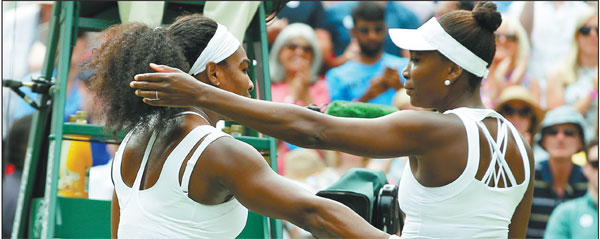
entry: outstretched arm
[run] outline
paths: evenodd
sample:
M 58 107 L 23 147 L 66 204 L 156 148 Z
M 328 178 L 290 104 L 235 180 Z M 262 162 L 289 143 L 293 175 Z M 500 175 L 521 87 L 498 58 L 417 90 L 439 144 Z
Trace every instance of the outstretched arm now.
M 215 141 L 206 150 L 202 160 L 204 167 L 212 169 L 207 173 L 210 178 L 214 179 L 214 183 L 221 185 L 232 193 L 238 201 L 251 210 L 265 216 L 287 220 L 310 232 L 318 238 L 388 238 L 389 235 L 375 228 L 345 205 L 328 199 L 316 196 L 300 187 L 295 183 L 275 173 L 266 163 L 264 159 L 254 148 L 247 144 L 228 137 L 224 137 Z
M 422 153 L 428 148 L 443 145 L 447 139 L 464 132 L 463 126 L 453 127 L 456 123 L 461 124 L 459 120 L 449 120 L 448 116 L 432 112 L 401 111 L 382 117 L 371 119 L 346 118 L 330 116 L 295 105 L 257 100 L 244 97 L 207 85 L 176 69 L 165 66 L 150 65 L 155 69 L 164 73 L 152 73 L 135 75 L 135 81 L 131 83 L 131 88 L 137 88 L 136 95 L 143 97 L 144 102 L 151 105 L 170 106 L 197 106 L 211 110 L 254 129 L 269 135 L 306 148 L 316 148 L 342 151 L 360 156 L 386 158 Z M 158 89 L 160 100 L 154 100 Z

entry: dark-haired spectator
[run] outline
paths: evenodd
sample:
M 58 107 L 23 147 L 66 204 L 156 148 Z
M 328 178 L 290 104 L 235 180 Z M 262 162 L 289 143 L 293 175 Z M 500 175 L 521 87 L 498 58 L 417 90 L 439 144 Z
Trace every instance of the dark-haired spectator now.
M 547 104 L 548 110 L 563 105 L 570 105 L 577 109 L 584 117 L 586 121 L 586 126 L 584 129 L 586 136 L 586 143 L 594 138 L 596 131 L 595 125 L 598 120 L 598 29 L 598 10 L 590 7 L 579 13 L 575 30 L 566 34 L 574 36 L 569 52 L 560 64 L 556 66 L 556 70 L 549 73 L 547 80 L 547 95 L 553 97 L 547 97 Z
M 330 88 L 331 100 L 359 101 L 385 105 L 391 105 L 395 93 L 401 86 L 401 81 L 405 80 L 399 73 L 404 69 L 408 62 L 408 59 L 395 56 L 384 52 L 384 43 L 388 28 L 384 20 L 385 11 L 384 7 L 379 4 L 372 2 L 361 2 L 353 6 L 352 12 L 353 26 L 351 32 L 353 36 L 357 40 L 360 50 L 358 55 L 344 64 L 328 71 L 325 78 Z
M 352 8 L 359 3 L 350 1 L 329 6 L 326 9 L 326 16 L 331 28 L 331 37 L 335 58 L 335 66 L 343 64 L 358 54 L 358 49 L 357 42 L 353 38 L 351 31 L 355 27 L 356 21 L 352 15 Z M 384 21 L 388 28 L 394 28 L 415 29 L 420 25 L 417 16 L 409 9 L 403 6 L 401 3 L 393 1 L 372 1 L 385 8 L 385 19 Z M 386 53 L 397 56 L 405 56 L 399 47 L 394 44 L 386 33 L 383 49 Z
M 544 236 L 545 239 L 563 238 L 567 239 L 590 238 L 598 238 L 598 140 L 596 139 L 591 141 L 586 148 L 587 154 L 587 161 L 583 166 L 583 173 L 588 181 L 587 195 L 559 204 L 552 213 L 548 222 Z
M 582 172 L 582 168 L 572 162 L 572 155 L 584 149 L 584 120 L 580 113 L 570 106 L 563 106 L 547 112 L 544 119 L 540 125 L 540 132 L 539 143 L 548 153 L 548 159 L 535 159 L 541 161 L 536 164 L 535 173 L 534 194 L 531 209 L 531 214 L 527 231 L 527 238 L 542 238 L 544 234 L 549 217 L 553 210 L 560 203 L 575 198 L 583 196 L 587 188 L 587 181 Z

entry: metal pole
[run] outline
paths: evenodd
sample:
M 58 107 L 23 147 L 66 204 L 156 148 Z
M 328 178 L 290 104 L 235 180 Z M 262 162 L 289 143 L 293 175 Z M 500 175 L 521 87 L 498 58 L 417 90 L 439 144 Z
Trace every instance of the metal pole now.
M 42 214 L 42 238 L 54 238 L 56 214 L 58 179 L 58 174 L 60 163 L 64 118 L 67 85 L 69 69 L 73 44 L 73 36 L 78 27 L 75 24 L 76 6 L 80 3 L 72 1 L 65 1 L 61 17 L 62 24 L 61 33 L 61 38 L 57 71 L 57 79 L 55 91 L 53 97 L 53 110 L 50 134 L 57 136 L 50 142 L 48 156 L 45 193 L 43 202 L 44 206 L 40 211 Z
M 35 178 L 35 174 L 41 153 L 44 150 L 41 149 L 43 140 L 47 140 L 47 135 L 45 135 L 47 119 L 49 113 L 49 109 L 46 104 L 51 97 L 47 94 L 41 94 L 38 98 L 37 102 L 41 109 L 34 112 L 32 120 L 32 127 L 29 134 L 28 145 L 24 161 L 24 165 L 22 179 L 19 191 L 19 195 L 16 209 L 11 238 L 15 239 L 24 237 L 31 207 L 32 190 L 34 185 Z M 42 76 L 45 81 L 51 82 L 56 52 L 57 42 L 58 44 L 60 26 L 59 21 L 62 5 L 62 1 L 55 1 L 53 7 L 53 12 L 49 24 L 49 43 L 45 58 L 45 63 L 42 70 Z

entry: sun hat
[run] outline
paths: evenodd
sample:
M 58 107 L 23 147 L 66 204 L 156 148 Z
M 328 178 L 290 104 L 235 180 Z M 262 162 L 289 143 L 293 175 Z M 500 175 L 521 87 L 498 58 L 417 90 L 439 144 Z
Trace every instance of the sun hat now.
M 535 120 L 532 124 L 532 128 L 536 129 L 537 127 L 544 118 L 545 112 L 539 106 L 535 101 L 533 96 L 528 89 L 520 85 L 514 85 L 510 86 L 503 90 L 499 98 L 500 102 L 495 108 L 496 112 L 501 112 L 502 108 L 507 104 L 516 101 L 522 102 L 523 103 L 532 110 L 535 116 Z
M 586 123 L 582 115 L 573 107 L 569 105 L 566 105 L 553 109 L 547 112 L 544 119 L 541 123 L 539 127 L 539 133 L 546 128 L 556 125 L 569 123 L 577 125 L 579 127 L 579 131 L 580 137 L 583 144 L 585 142 L 585 138 L 584 131 Z M 536 135 L 536 141 L 541 144 L 542 137 L 540 133 Z
M 429 51 L 436 50 L 456 64 L 471 73 L 479 77 L 487 78 L 489 70 L 487 68 L 488 63 L 472 52 L 447 33 L 439 23 L 435 17 L 433 17 L 417 29 L 399 29 L 395 28 L 389 29 L 389 35 L 395 45 L 403 49 L 417 51 Z

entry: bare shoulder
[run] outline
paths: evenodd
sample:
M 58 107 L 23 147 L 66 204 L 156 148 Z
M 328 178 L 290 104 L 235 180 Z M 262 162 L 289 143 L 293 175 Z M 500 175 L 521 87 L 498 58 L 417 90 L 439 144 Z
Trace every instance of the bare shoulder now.
M 255 148 L 248 144 L 231 137 L 220 137 L 209 145 L 201 157 L 205 164 L 213 169 L 212 172 L 219 172 L 219 174 L 226 174 L 231 173 L 235 175 L 242 170 L 255 171 L 264 168 L 268 168 L 268 165 L 262 156 Z
M 405 131 L 429 135 L 435 138 L 436 137 L 455 134 L 464 131 L 464 127 L 461 120 L 454 114 L 445 114 L 429 111 L 423 111 L 403 110 L 390 115 L 390 123 L 395 125 Z

